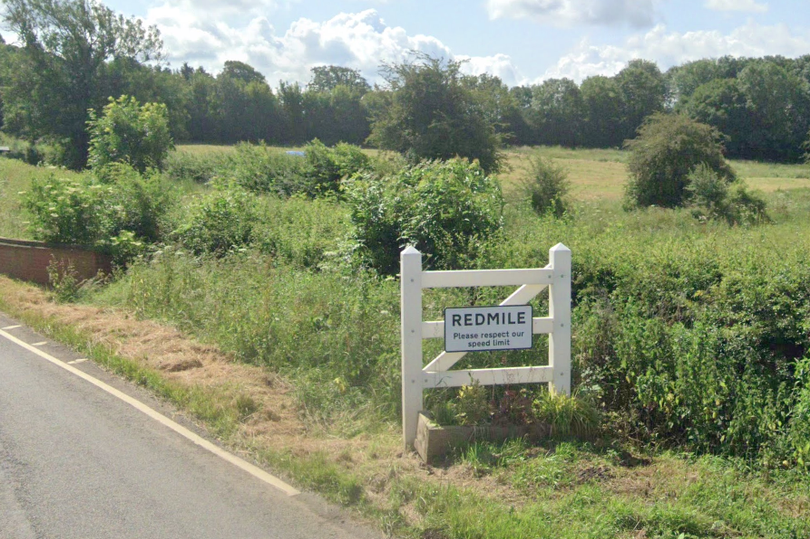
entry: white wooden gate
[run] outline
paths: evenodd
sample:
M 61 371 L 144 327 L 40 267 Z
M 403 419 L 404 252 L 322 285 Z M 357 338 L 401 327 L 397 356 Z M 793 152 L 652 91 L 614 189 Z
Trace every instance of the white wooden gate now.
M 549 382 L 551 390 L 570 395 L 571 315 L 571 251 L 561 243 L 549 250 L 549 265 L 543 268 L 524 269 L 444 271 L 422 271 L 422 254 L 411 246 L 401 252 L 401 340 L 403 437 L 406 448 L 412 448 L 416 437 L 418 416 L 423 404 L 423 390 L 440 387 L 459 387 L 477 381 L 482 385 L 497 385 Z M 523 305 L 545 289 L 549 288 L 549 316 L 532 318 L 533 334 L 550 334 L 548 366 L 536 366 L 490 369 L 448 370 L 464 356 L 465 352 L 443 352 L 423 368 L 422 339 L 444 338 L 444 321 L 422 321 L 422 289 L 491 286 L 512 286 L 521 286 L 500 305 Z

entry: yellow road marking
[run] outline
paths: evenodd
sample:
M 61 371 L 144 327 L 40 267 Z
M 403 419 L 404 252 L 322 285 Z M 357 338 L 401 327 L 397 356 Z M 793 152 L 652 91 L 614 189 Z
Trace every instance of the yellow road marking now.
M 43 342 L 32 343 L 32 346 L 42 346 L 48 343 L 46 342 L 48 341 L 41 341 Z
M 73 365 L 82 363 L 88 361 L 88 359 L 86 358 L 82 358 L 71 361 L 66 362 L 70 365 Z
M 121 400 L 206 450 L 234 465 L 260 480 L 280 490 L 289 496 L 294 496 L 300 494 L 298 490 L 258 467 L 222 449 L 156 411 L 145 404 L 72 366 L 42 351 L 27 343 L 18 339 L 4 331 L 0 329 L 0 336 L 41 357 L 55 365 L 81 378 Z
M 22 327 L 21 325 L 10 325 L 12 326 L 7 326 L 1 329 L 3 330 L 7 330 L 16 329 Z

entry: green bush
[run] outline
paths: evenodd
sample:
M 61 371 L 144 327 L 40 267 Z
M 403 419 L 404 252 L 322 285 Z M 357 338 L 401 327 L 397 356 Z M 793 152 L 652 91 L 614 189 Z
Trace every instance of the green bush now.
M 638 137 L 626 142 L 625 146 L 630 152 L 628 163 L 630 178 L 626 186 L 626 206 L 631 208 L 648 206 L 677 207 L 684 205 L 687 195 L 686 189 L 689 183 L 689 176 L 698 165 L 702 164 L 726 182 L 733 182 L 737 177 L 724 159 L 718 131 L 709 126 L 695 121 L 684 115 L 656 113 L 648 118 L 638 130 Z
M 689 174 L 689 182 L 686 188 L 690 195 L 689 200 L 693 208 L 693 215 L 700 219 L 716 219 L 725 220 L 729 225 L 748 224 L 757 224 L 769 221 L 766 211 L 766 202 L 760 197 L 747 191 L 743 185 L 738 185 L 730 192 L 727 182 L 707 166 L 701 163 Z
M 445 162 L 437 161 L 426 162 L 404 169 L 396 175 L 382 178 L 370 173 L 355 176 L 346 184 L 357 250 L 363 261 L 382 274 L 393 274 L 398 271 L 399 253 L 406 245 L 413 245 L 422 252 L 426 267 L 449 269 L 467 267 L 473 264 L 482 243 L 502 228 L 503 199 L 499 183 L 486 175 L 477 164 L 456 159 Z
M 335 194 L 340 191 L 342 178 L 350 177 L 356 173 L 369 169 L 370 165 L 369 159 L 359 147 L 343 143 L 338 144 L 333 148 L 328 148 L 316 139 L 306 145 L 304 150 L 307 167 L 305 174 L 305 193 L 313 197 L 330 193 Z
M 209 254 L 220 257 L 232 250 L 244 247 L 250 244 L 254 226 L 257 222 L 256 197 L 237 186 L 221 185 L 212 192 L 197 199 L 190 204 L 176 229 L 170 235 L 196 255 Z
M 530 161 L 528 176 L 523 182 L 523 189 L 528 196 L 532 207 L 538 214 L 550 213 L 558 217 L 562 216 L 568 208 L 565 198 L 569 189 L 569 183 L 567 179 L 567 173 L 563 168 L 556 165 L 550 160 L 539 157 L 533 157 Z
M 144 177 L 127 165 L 119 163 L 103 168 L 103 176 L 89 175 L 78 178 L 58 178 L 52 175 L 44 179 L 34 178 L 30 190 L 24 194 L 23 204 L 31 216 L 31 227 L 34 237 L 47 242 L 80 245 L 113 255 L 116 262 L 124 264 L 136 254 L 140 245 L 161 241 L 162 237 L 166 212 L 173 206 L 175 198 L 174 192 L 155 174 Z
M 175 151 L 170 153 L 164 162 L 163 170 L 167 177 L 175 181 L 179 181 L 188 180 L 203 184 L 210 182 L 224 169 L 228 159 L 228 154 L 222 152 L 218 152 L 210 154 L 201 154 L 186 152 Z
M 507 230 L 463 253 L 476 267 L 537 267 L 546 264 L 548 248 L 561 241 L 573 250 L 572 382 L 596 401 L 608 433 L 657 446 L 736 457 L 764 466 L 803 466 L 810 450 L 808 359 L 810 355 L 810 271 L 805 259 L 810 246 L 804 227 L 810 204 L 796 191 L 789 221 L 755 229 L 694 221 L 687 210 L 651 210 L 627 214 L 608 204 L 581 205 L 577 221 L 560 220 L 548 215 L 536 217 L 526 203 L 504 207 Z M 458 180 L 475 166 L 456 162 L 424 164 L 384 180 L 365 173 L 346 183 L 349 204 L 329 199 L 255 197 L 257 216 L 248 238 L 254 247 L 226 250 L 227 256 L 195 259 L 169 247 L 148 262 L 139 262 L 122 280 L 106 290 L 143 314 L 163 318 L 214 341 L 243 360 L 271 367 L 302 383 L 296 391 L 303 414 L 321 423 L 366 428 L 372 420 L 396 421 L 399 416 L 398 280 L 378 278 L 365 271 L 332 271 L 344 236 L 351 234 L 357 254 L 372 260 L 348 222 L 391 243 L 377 245 L 395 272 L 403 227 L 419 220 L 442 224 L 444 217 L 469 218 L 487 189 L 468 188 L 483 178 Z M 488 408 L 475 398 L 463 403 L 471 417 L 491 414 L 490 421 L 543 415 L 559 422 L 557 432 L 565 433 L 565 418 L 580 412 L 569 402 L 544 403 L 539 387 L 488 390 Z M 467 304 L 492 304 L 509 292 L 502 289 L 442 289 L 425 292 L 425 319 L 439 319 L 443 307 Z M 534 350 L 467 355 L 459 369 L 542 364 L 547 341 L 538 336 Z M 454 390 L 426 391 L 425 404 L 441 420 L 460 421 Z M 427 356 L 441 349 L 439 339 L 424 342 Z M 547 304 L 540 298 L 535 310 L 541 317 Z M 432 199 L 446 214 L 433 214 Z M 224 222 L 245 211 L 237 207 Z
M 106 231 L 111 237 L 120 235 L 123 231 L 128 231 L 136 237 L 148 243 L 155 243 L 162 240 L 165 226 L 164 217 L 175 201 L 176 195 L 172 188 L 164 182 L 159 174 L 141 175 L 129 165 L 122 163 L 113 163 L 101 169 L 95 176 L 101 184 L 111 186 L 108 203 L 112 210 L 106 225 Z
M 162 237 L 166 212 L 174 205 L 175 194 L 156 174 L 144 178 L 128 165 L 118 164 L 104 168 L 105 176 L 103 180 L 94 174 L 78 178 L 59 178 L 52 175 L 44 179 L 34 178 L 29 191 L 24 194 L 23 204 L 31 216 L 30 227 L 35 238 L 51 243 L 80 245 L 112 255 L 115 262 L 123 265 L 140 253 L 145 245 L 160 241 Z
M 306 191 L 305 180 L 306 161 L 299 156 L 289 155 L 283 152 L 269 148 L 264 144 L 239 143 L 222 168 L 218 170 L 217 176 L 233 182 L 247 190 L 256 193 L 270 193 L 285 197 L 298 193 Z
M 702 216 L 709 218 L 725 218 L 728 213 L 728 196 L 729 190 L 727 181 L 722 178 L 704 163 L 700 163 L 689 175 L 686 189 L 689 194 L 690 204 L 698 208 Z
M 642 439 L 702 452 L 741 457 L 767 465 L 778 465 L 808 443 L 798 420 L 794 440 L 788 428 L 803 386 L 801 362 L 810 347 L 806 326 L 810 303 L 809 274 L 806 265 L 800 263 L 802 249 L 784 250 L 777 262 L 757 245 L 723 247 L 692 238 L 668 245 L 664 241 L 653 247 L 626 243 L 618 255 L 600 254 L 603 259 L 612 259 L 612 278 L 599 280 L 581 274 L 602 269 L 585 265 L 575 268 L 576 282 L 602 282 L 586 291 L 576 290 L 574 354 L 582 386 L 598 389 L 603 408 L 624 418 L 628 433 Z
M 730 207 L 733 209 L 731 222 L 735 224 L 758 224 L 771 222 L 771 220 L 767 213 L 767 203 L 762 197 L 755 193 L 750 192 L 741 184 L 736 186 L 730 193 L 729 202 Z
M 143 174 L 148 167 L 161 168 L 168 153 L 173 147 L 168 121 L 168 114 L 165 104 L 147 103 L 141 106 L 136 99 L 128 96 L 121 96 L 116 100 L 110 98 L 100 117 L 91 109 L 88 124 L 90 139 L 88 162 L 91 168 L 98 169 L 111 163 L 122 162 L 127 163 Z
M 333 148 L 327 147 L 316 139 L 305 146 L 303 156 L 295 155 L 269 148 L 265 144 L 256 145 L 241 143 L 236 147 L 236 151 L 217 172 L 218 176 L 231 179 L 247 190 L 258 193 L 270 193 L 283 197 L 287 197 L 298 194 L 313 198 L 328 195 L 337 195 L 341 188 L 341 179 L 370 168 L 369 160 L 359 147 L 346 144 L 339 144 Z
M 112 196 L 112 186 L 89 181 L 85 179 L 61 178 L 52 175 L 44 179 L 34 177 L 30 189 L 25 193 L 23 204 L 32 217 L 30 227 L 35 238 L 51 243 L 70 244 L 88 246 L 95 246 L 97 242 L 105 236 L 105 226 L 110 209 L 108 201 Z

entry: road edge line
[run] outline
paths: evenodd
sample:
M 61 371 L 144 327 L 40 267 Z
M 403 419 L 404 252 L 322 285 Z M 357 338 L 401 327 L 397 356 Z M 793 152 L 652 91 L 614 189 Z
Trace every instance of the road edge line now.
M 0 330 L 0 335 L 15 344 L 39 356 L 57 366 L 81 378 L 133 407 L 137 410 L 167 427 L 202 448 L 248 473 L 258 479 L 280 490 L 290 497 L 298 495 L 300 491 L 269 473 L 237 456 L 221 448 L 177 423 L 138 400 L 65 362 L 11 335 L 4 330 Z

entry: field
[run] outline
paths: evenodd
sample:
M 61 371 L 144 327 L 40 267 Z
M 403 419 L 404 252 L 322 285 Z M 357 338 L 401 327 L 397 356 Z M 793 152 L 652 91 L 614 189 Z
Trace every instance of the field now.
M 217 258 L 197 257 L 170 245 L 106 285 L 81 289 L 78 304 L 54 305 L 43 301 L 44 294 L 15 283 L 2 286 L 0 307 L 64 336 L 96 358 L 170 398 L 207 423 L 218 437 L 291 476 L 292 480 L 350 506 L 392 535 L 429 538 L 560 537 L 684 538 L 709 537 L 810 537 L 810 484 L 806 464 L 806 420 L 789 410 L 810 410 L 810 363 L 805 358 L 810 320 L 810 272 L 805 259 L 810 247 L 810 167 L 732 161 L 739 176 L 767 199 L 771 224 L 742 227 L 695 219 L 688 210 L 621 210 L 626 155 L 619 151 L 520 148 L 508 154 L 508 169 L 501 175 L 506 201 L 503 234 L 482 245 L 475 263 L 481 267 L 521 267 L 545 265 L 548 248 L 561 241 L 574 251 L 574 358 L 579 391 L 598 401 L 603 420 L 600 434 L 585 441 L 562 435 L 534 447 L 520 440 L 497 445 L 480 443 L 460 448 L 443 466 L 425 467 L 398 448 L 398 283 L 347 264 L 345 256 L 351 213 L 342 201 L 262 198 L 256 244 Z M 572 213 L 562 219 L 533 214 L 520 189 L 529 155 L 548 157 L 567 170 L 572 186 Z M 27 189 L 32 175 L 55 173 L 0 160 L 0 236 L 25 235 L 15 193 Z M 169 367 L 156 361 L 168 352 L 137 336 L 157 320 L 176 339 L 181 332 L 222 353 L 230 362 L 201 359 L 199 366 L 187 367 L 195 352 L 173 356 Z M 444 306 L 492 303 L 506 291 L 460 292 L 432 291 L 425 300 L 426 316 L 437 316 Z M 425 401 L 435 411 L 466 405 L 462 396 L 437 391 Z M 483 355 L 475 365 L 524 364 L 525 354 Z M 184 145 L 177 155 L 216 156 L 232 149 Z M 187 182 L 180 189 L 188 202 L 208 190 Z M 117 312 L 111 331 L 91 320 L 108 318 Z M 105 346 L 122 338 L 126 345 Z M 541 358 L 545 343 L 536 342 Z

